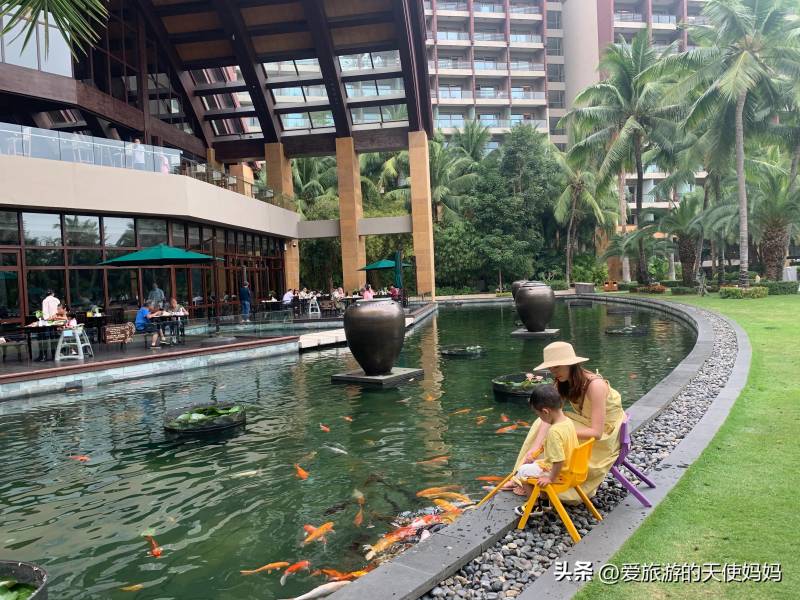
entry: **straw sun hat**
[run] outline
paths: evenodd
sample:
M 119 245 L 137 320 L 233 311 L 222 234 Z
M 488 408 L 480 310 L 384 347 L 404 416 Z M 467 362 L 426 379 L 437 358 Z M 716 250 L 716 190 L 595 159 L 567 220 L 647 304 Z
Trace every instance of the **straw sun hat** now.
M 534 368 L 534 370 L 540 370 L 558 366 L 567 366 L 577 364 L 588 361 L 588 358 L 576 356 L 574 349 L 570 343 L 558 341 L 550 344 L 543 349 L 543 362 Z

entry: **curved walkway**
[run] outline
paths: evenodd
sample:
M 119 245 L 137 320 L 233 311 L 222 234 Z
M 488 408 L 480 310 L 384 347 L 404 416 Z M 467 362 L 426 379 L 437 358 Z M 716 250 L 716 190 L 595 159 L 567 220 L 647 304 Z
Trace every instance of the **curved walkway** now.
M 581 507 L 574 510 L 576 524 L 586 535 L 579 546 L 573 548 L 560 524 L 552 517 L 542 519 L 524 531 L 508 533 L 517 522 L 511 511 L 517 500 L 502 494 L 480 509 L 468 513 L 449 527 L 333 595 L 336 600 L 363 598 L 393 598 L 414 599 L 431 590 L 430 597 L 499 599 L 512 598 L 570 597 L 577 589 L 576 584 L 552 587 L 554 560 L 593 560 L 604 562 L 634 530 L 650 510 L 621 499 L 626 495 L 618 484 L 607 479 L 598 495 L 599 508 L 609 516 L 596 528 Z M 697 331 L 697 342 L 690 354 L 660 383 L 628 409 L 636 439 L 648 429 L 667 434 L 667 440 L 654 438 L 648 453 L 640 452 L 639 461 L 647 468 L 660 461 L 655 478 L 659 487 L 649 494 L 655 505 L 680 477 L 684 468 L 705 448 L 746 381 L 750 358 L 749 344 L 742 330 L 724 318 L 693 307 L 646 299 L 592 295 L 579 299 L 645 306 L 669 313 Z M 669 419 L 697 426 L 684 437 L 660 422 Z M 708 376 L 715 382 L 713 394 L 704 394 L 697 386 L 709 384 Z M 677 400 L 672 414 L 658 415 Z M 705 396 L 708 402 L 700 409 L 699 396 Z M 686 418 L 685 409 L 695 413 L 692 419 Z

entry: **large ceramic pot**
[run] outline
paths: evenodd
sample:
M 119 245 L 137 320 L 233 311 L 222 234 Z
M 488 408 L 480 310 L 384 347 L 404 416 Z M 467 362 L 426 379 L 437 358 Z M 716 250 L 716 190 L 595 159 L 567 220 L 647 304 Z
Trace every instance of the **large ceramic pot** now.
M 512 281 L 511 288 L 512 296 L 515 300 L 518 289 L 523 285 L 529 281 L 525 280 L 517 280 L 513 282 Z
M 361 300 L 349 306 L 344 315 L 344 329 L 349 348 L 366 375 L 371 376 L 389 374 L 403 346 L 405 330 L 405 315 L 401 304 L 389 299 Z
M 544 331 L 553 314 L 555 305 L 555 298 L 553 290 L 545 284 L 540 282 L 530 281 L 521 286 L 518 290 L 515 299 L 515 305 L 520 318 L 528 331 L 533 332 Z
M 25 562 L 6 560 L 0 561 L 0 580 L 14 580 L 20 584 L 30 586 L 36 589 L 31 596 L 25 596 L 31 600 L 47 600 L 47 592 L 46 588 L 48 581 L 48 576 L 46 571 L 37 565 Z

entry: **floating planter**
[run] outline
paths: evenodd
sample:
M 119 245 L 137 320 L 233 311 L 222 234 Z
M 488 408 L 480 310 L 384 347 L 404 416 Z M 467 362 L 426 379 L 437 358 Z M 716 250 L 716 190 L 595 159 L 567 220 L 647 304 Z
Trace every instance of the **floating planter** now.
M 187 407 L 168 413 L 164 426 L 166 430 L 183 434 L 189 434 L 202 433 L 222 430 L 244 425 L 246 421 L 246 412 L 244 406 L 237 404 L 209 404 L 191 407 Z
M 46 571 L 37 565 L 31 563 L 0 560 L 0 598 L 12 600 L 47 600 L 47 595 L 46 587 L 48 579 Z
M 552 385 L 555 381 L 549 373 L 541 372 L 535 373 L 519 373 L 509 374 L 497 377 L 492 380 L 493 390 L 497 399 L 518 398 L 523 398 L 527 399 L 534 388 L 539 385 Z
M 608 335 L 617 335 L 638 336 L 642 336 L 647 335 L 648 331 L 647 328 L 639 327 L 635 325 L 623 326 L 625 327 L 608 328 L 604 331 Z
M 485 353 L 485 349 L 479 345 L 471 345 L 467 346 L 445 346 L 440 349 L 440 354 L 444 356 L 453 357 L 457 357 L 472 358 L 481 356 Z

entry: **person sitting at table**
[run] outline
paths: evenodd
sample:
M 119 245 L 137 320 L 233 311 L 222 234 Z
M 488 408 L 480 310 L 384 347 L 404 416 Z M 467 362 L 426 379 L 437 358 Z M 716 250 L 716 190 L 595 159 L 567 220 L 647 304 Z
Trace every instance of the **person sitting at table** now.
M 169 329 L 172 344 L 177 344 L 177 334 L 184 335 L 184 329 L 185 325 L 183 320 L 181 317 L 188 315 L 188 311 L 181 305 L 177 301 L 175 297 L 171 297 L 167 308 L 165 311 L 173 316 L 177 316 L 179 318 L 166 324 Z
M 370 284 L 366 284 L 365 288 L 363 289 L 362 296 L 364 300 L 372 300 L 374 297 L 374 292 Z
M 389 289 L 389 294 L 392 300 L 397 301 L 399 301 L 400 297 L 400 289 L 395 286 L 392 284 Z
M 152 333 L 150 348 L 158 348 L 157 342 L 160 338 L 161 345 L 170 345 L 168 341 L 166 340 L 162 329 L 155 324 L 151 322 L 152 318 L 160 315 L 161 311 L 155 310 L 155 306 L 152 302 L 148 302 L 139 309 L 136 315 L 134 324 L 137 332 Z
M 282 298 L 282 303 L 283 307 L 287 308 L 291 306 L 294 296 L 294 290 L 288 288 Z

